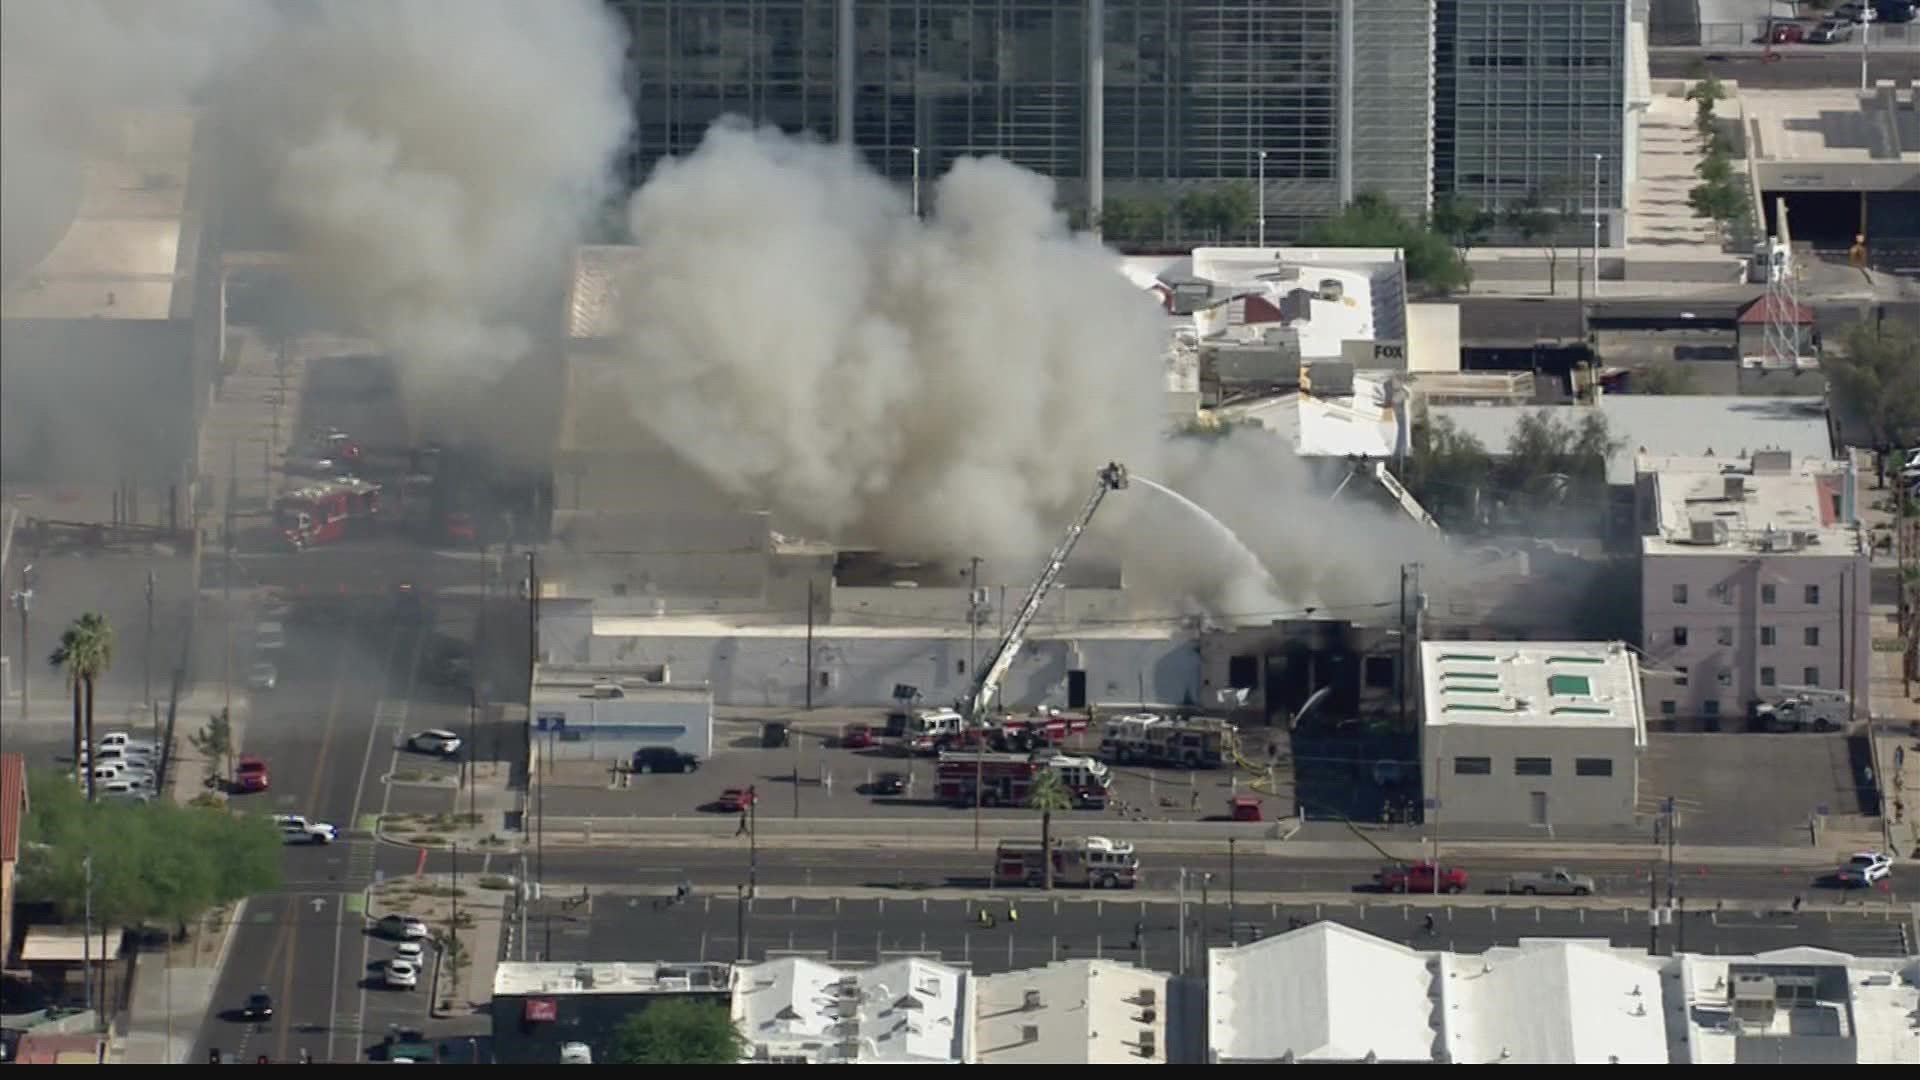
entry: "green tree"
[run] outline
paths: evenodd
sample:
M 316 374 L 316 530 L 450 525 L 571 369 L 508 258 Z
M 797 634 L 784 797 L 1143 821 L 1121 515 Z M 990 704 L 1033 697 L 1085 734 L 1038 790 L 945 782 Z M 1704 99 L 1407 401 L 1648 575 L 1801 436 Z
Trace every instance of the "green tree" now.
M 189 735 L 189 743 L 205 760 L 207 768 L 205 786 L 211 789 L 218 787 L 223 778 L 232 775 L 232 760 L 233 744 L 229 712 L 224 708 L 219 712 L 211 715 L 208 722 L 202 729 Z
M 1406 463 L 1405 485 L 1426 510 L 1449 529 L 1479 525 L 1479 504 L 1493 465 L 1485 448 L 1475 436 L 1462 432 L 1448 417 L 1430 417 L 1412 428 L 1410 453 Z
M 1376 247 L 1401 249 L 1409 282 L 1441 294 L 1465 288 L 1472 280 L 1465 259 L 1448 238 L 1427 223 L 1409 219 L 1378 192 L 1363 192 L 1338 214 L 1316 224 L 1307 234 L 1308 244 L 1325 247 Z
M 81 614 L 64 633 L 48 661 L 63 673 L 74 693 L 84 695 L 84 735 L 78 740 L 90 748 L 94 743 L 94 699 L 97 680 L 111 667 L 114 654 L 114 640 L 111 626 L 104 615 L 90 612 Z M 83 773 L 88 797 L 92 799 L 95 788 L 92 768 L 84 768 Z M 76 751 L 76 766 L 81 755 Z
M 1696 169 L 1696 173 L 1705 184 L 1731 184 L 1735 176 L 1730 156 L 1716 148 L 1703 157 Z
M 1235 181 L 1190 190 L 1182 194 L 1174 205 L 1174 213 L 1184 230 L 1190 230 L 1215 241 L 1246 235 L 1254 221 L 1256 196 L 1250 184 Z
M 1435 202 L 1429 221 L 1431 228 L 1447 237 L 1454 247 L 1464 253 L 1484 241 L 1497 221 L 1495 215 L 1485 207 L 1469 204 L 1453 196 L 1444 196 Z
M 721 1003 L 682 998 L 662 999 L 625 1019 L 616 1031 L 612 1053 L 614 1063 L 660 1065 L 738 1064 L 745 1055 L 747 1043 L 732 1018 L 729 1006 Z
M 1518 201 L 1504 208 L 1502 215 L 1507 226 L 1520 236 L 1526 244 L 1544 246 L 1548 257 L 1550 295 L 1557 295 L 1557 240 L 1560 229 L 1562 215 L 1550 207 L 1546 193 L 1535 189 Z
M 1051 828 L 1053 813 L 1070 810 L 1072 806 L 1072 794 L 1054 769 L 1045 769 L 1035 775 L 1028 791 L 1027 808 L 1041 812 L 1042 819 L 1043 889 L 1052 890 L 1054 882 L 1053 851 Z
M 1696 127 L 1703 135 L 1712 129 L 1716 104 L 1728 96 L 1725 87 L 1718 78 L 1710 74 L 1686 90 L 1685 98 L 1696 104 Z
M 1697 216 L 1710 220 L 1718 231 L 1723 232 L 1726 226 L 1742 214 L 1745 204 L 1744 196 L 1732 182 L 1715 183 L 1708 182 L 1695 186 L 1689 193 L 1687 203 Z
M 1111 244 L 1139 243 L 1160 236 L 1164 230 L 1168 208 L 1164 201 L 1150 197 L 1106 197 L 1100 216 L 1102 237 Z
M 1541 519 L 1561 514 L 1564 506 L 1604 506 L 1607 459 L 1623 444 L 1611 437 L 1605 418 L 1597 412 L 1588 410 L 1578 423 L 1569 422 L 1552 410 L 1543 409 L 1522 417 L 1509 441 L 1506 454 L 1495 474 L 1503 489 L 1515 502 Z
M 1882 454 L 1920 444 L 1920 328 L 1889 320 L 1881 327 L 1863 322 L 1850 327 L 1844 336 L 1841 350 L 1828 349 L 1820 360 L 1844 420 L 1861 425 L 1871 446 Z

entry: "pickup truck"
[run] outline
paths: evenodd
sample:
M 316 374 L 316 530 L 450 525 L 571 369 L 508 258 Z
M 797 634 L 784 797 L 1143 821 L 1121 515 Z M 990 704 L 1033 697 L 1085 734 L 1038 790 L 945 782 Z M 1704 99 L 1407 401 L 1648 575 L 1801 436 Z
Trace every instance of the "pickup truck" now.
M 1564 868 L 1556 867 L 1544 872 L 1525 873 L 1510 875 L 1507 882 L 1507 892 L 1511 894 L 1586 896 L 1596 892 L 1594 879 L 1584 874 L 1575 874 Z
M 1453 894 L 1461 893 L 1467 886 L 1469 876 L 1462 868 L 1443 866 L 1438 869 L 1438 888 L 1436 889 L 1435 867 L 1431 862 L 1423 861 L 1410 865 L 1396 865 L 1383 868 L 1374 875 L 1376 884 L 1384 891 L 1404 893 L 1431 893 L 1437 891 Z

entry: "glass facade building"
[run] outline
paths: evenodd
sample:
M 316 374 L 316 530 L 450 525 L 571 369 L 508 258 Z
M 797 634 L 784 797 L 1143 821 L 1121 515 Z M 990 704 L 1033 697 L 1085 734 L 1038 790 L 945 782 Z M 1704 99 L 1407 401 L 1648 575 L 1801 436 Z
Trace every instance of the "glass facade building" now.
M 936 177 L 959 156 L 996 154 L 1056 178 L 1068 204 L 1088 199 L 1089 154 L 1098 149 L 1105 193 L 1166 195 L 1220 180 L 1254 181 L 1264 171 L 1270 240 L 1286 240 L 1357 192 L 1378 191 L 1411 213 L 1426 209 L 1435 190 L 1502 197 L 1561 171 L 1595 140 L 1617 139 L 1623 0 L 1438 0 L 1453 31 L 1451 81 L 1436 86 L 1436 0 L 611 0 L 633 31 L 629 84 L 637 114 L 631 169 L 637 183 L 661 156 L 692 151 L 709 125 L 725 114 L 851 142 L 883 173 L 904 183 L 913 175 L 916 147 L 924 177 Z M 1567 60 L 1508 68 L 1508 52 L 1516 48 Z M 1462 110 L 1457 117 L 1435 114 L 1439 94 Z M 1099 139 L 1089 139 L 1093 94 L 1098 92 Z M 1096 19 L 1099 63 L 1088 59 Z M 1572 134 L 1547 131 L 1564 119 Z

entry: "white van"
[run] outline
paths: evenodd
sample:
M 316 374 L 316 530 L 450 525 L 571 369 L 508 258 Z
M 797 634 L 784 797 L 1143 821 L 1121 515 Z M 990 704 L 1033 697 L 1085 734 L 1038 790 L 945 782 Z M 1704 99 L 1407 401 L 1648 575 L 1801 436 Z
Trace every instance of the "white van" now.
M 91 773 L 94 783 L 98 785 L 120 780 L 151 788 L 155 786 L 155 774 L 150 770 L 118 762 L 104 762 L 93 767 Z
M 265 651 L 279 650 L 284 648 L 286 643 L 284 625 L 277 621 L 261 621 L 256 624 L 255 633 L 255 644 L 257 649 Z

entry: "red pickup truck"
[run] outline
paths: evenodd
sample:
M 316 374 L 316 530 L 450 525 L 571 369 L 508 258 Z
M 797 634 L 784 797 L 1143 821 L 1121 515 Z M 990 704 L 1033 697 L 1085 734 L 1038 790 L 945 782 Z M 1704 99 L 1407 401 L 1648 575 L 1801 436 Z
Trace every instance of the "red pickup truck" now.
M 1428 893 L 1439 891 L 1451 894 L 1461 893 L 1467 887 L 1468 875 L 1462 868 L 1442 866 L 1438 870 L 1438 890 L 1436 890 L 1436 867 L 1428 860 L 1409 865 L 1400 864 L 1383 868 L 1375 874 L 1374 878 L 1379 887 L 1386 891 L 1405 893 Z

